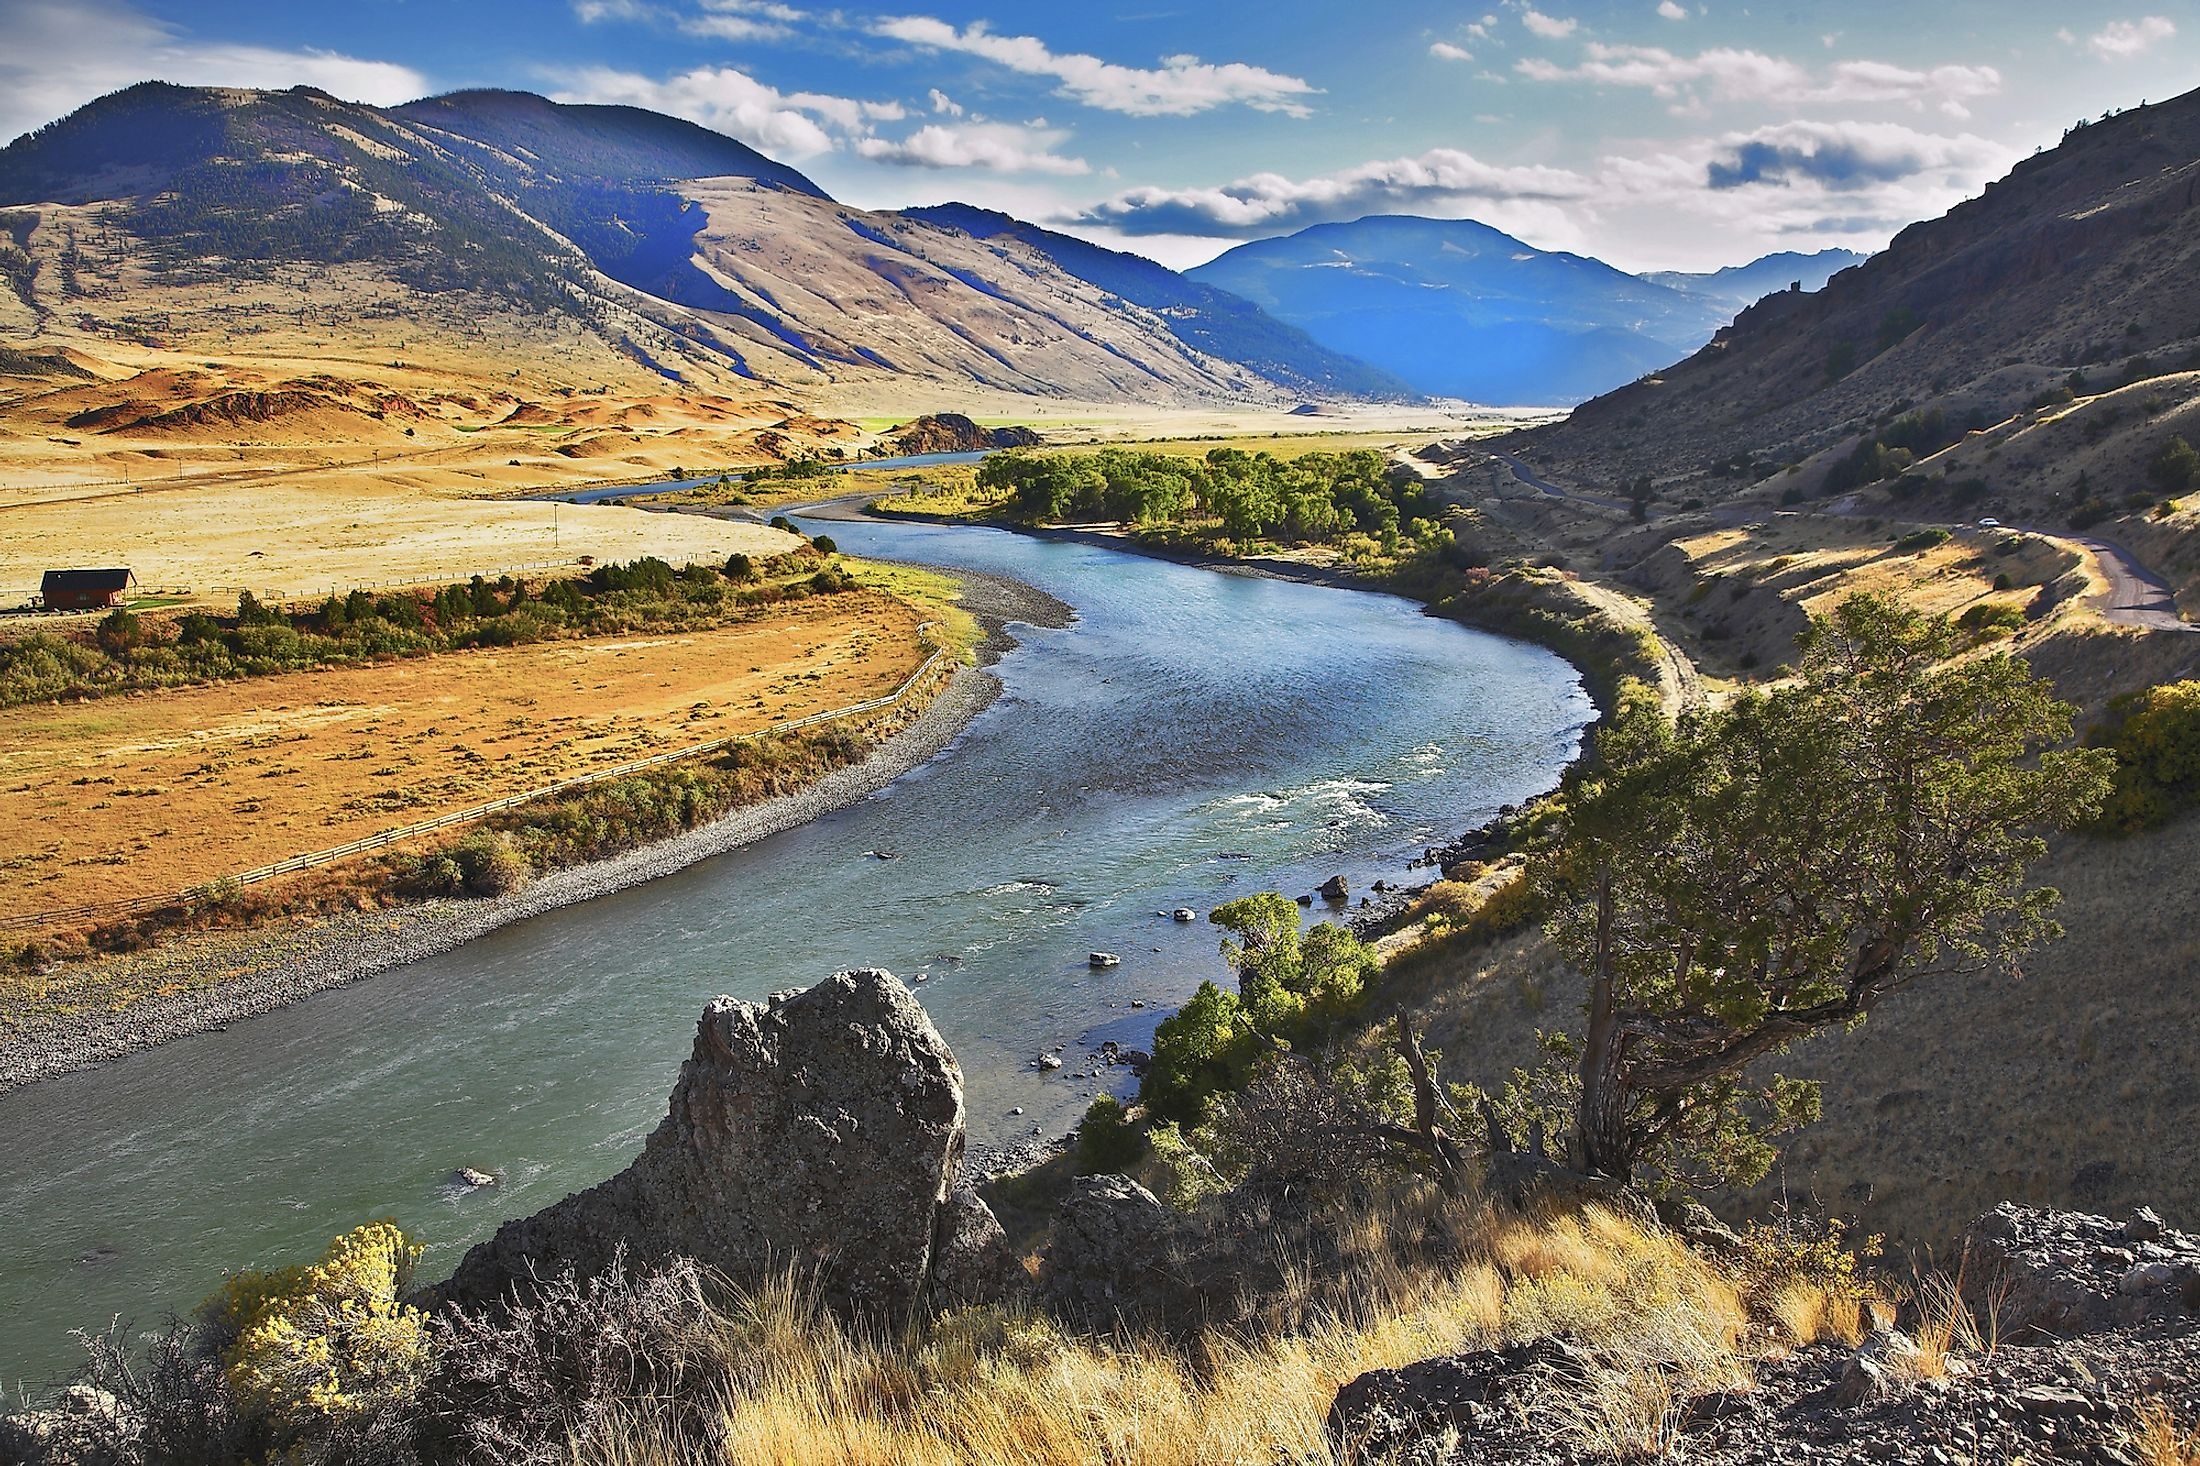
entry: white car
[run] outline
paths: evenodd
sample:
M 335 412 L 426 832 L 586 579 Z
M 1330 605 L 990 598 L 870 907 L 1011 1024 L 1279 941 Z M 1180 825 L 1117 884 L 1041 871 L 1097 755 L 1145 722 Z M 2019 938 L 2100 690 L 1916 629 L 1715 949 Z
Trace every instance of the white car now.
M 2002 527 L 1998 518 L 1990 517 L 1982 517 L 1977 523 L 1977 527 L 1983 529 L 1994 529 Z

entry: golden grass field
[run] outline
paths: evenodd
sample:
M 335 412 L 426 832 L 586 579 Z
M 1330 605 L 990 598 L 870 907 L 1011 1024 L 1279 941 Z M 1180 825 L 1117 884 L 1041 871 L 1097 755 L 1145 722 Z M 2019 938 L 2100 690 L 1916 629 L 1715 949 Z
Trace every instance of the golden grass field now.
M 191 885 L 550 784 L 569 776 L 880 696 L 901 683 L 929 653 L 916 631 L 920 610 L 881 591 L 862 591 L 796 603 L 735 627 L 687 633 L 576 640 L 263 677 L 85 702 L 12 709 L 0 767 L 0 915 L 175 892 Z

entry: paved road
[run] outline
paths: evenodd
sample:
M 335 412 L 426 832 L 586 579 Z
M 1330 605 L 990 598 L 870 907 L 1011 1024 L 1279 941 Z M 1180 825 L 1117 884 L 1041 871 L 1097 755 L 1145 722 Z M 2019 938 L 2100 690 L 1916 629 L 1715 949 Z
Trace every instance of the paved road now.
M 1567 491 L 1540 476 L 1518 457 L 1492 448 L 1491 456 L 1507 466 L 1518 481 L 1551 496 L 1563 498 L 1568 496 Z
M 2200 625 L 2186 622 L 2178 614 L 2173 593 L 2168 584 L 2123 547 L 2111 541 L 2084 535 L 2062 534 L 2032 528 L 2031 532 L 2090 553 L 2109 583 L 2109 591 L 2099 599 L 2098 608 L 2110 622 L 2155 630 L 2185 632 L 2200 631 Z
M 1544 478 L 1518 457 L 1492 448 L 1489 454 L 1507 467 L 1518 481 L 1549 496 L 1621 511 L 1633 512 L 1632 502 L 1624 498 L 1595 494 L 1563 487 Z

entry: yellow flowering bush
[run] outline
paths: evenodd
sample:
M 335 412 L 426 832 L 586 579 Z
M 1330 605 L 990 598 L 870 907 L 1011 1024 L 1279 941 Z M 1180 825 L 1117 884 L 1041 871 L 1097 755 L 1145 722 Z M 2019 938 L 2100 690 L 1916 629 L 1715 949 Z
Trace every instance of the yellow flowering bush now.
M 203 1308 L 206 1321 L 227 1343 L 219 1353 L 228 1389 L 241 1412 L 259 1419 L 278 1438 L 320 1434 L 411 1395 L 418 1387 L 431 1361 L 425 1315 L 400 1301 L 423 1249 L 390 1221 L 366 1223 L 335 1239 L 321 1259 L 310 1266 L 243 1272 L 231 1278 Z

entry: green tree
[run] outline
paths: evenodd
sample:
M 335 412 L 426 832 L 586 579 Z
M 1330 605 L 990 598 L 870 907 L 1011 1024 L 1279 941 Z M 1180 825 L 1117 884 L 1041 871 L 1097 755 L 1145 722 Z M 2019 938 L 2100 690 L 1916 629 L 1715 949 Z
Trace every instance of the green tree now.
M 1077 1128 L 1078 1170 L 1085 1174 L 1125 1173 L 1145 1155 L 1146 1141 L 1131 1121 L 1123 1104 L 1113 1095 L 1103 1094 L 1095 1099 Z
M 1206 982 L 1183 1009 L 1157 1027 L 1153 1060 L 1142 1084 L 1141 1099 L 1158 1119 L 1196 1126 L 1207 1114 L 1214 1095 L 1242 1088 L 1263 1055 L 1316 1046 L 1358 1007 L 1377 965 L 1373 953 L 1346 928 L 1324 922 L 1302 933 L 1297 903 L 1268 891 L 1216 907 L 1209 920 L 1231 934 L 1221 942 L 1221 953 L 1239 975 L 1237 994 Z
M 1213 1095 L 1240 1086 L 1249 1074 L 1261 1048 L 1238 997 L 1207 980 L 1179 1010 L 1156 1028 L 1152 1060 L 1141 1084 L 1141 1101 L 1156 1119 L 1196 1126 L 1205 1116 Z
M 142 619 L 127 609 L 117 607 L 97 624 L 95 638 L 101 649 L 112 655 L 120 656 L 145 645 L 147 638 Z
M 2171 438 L 2150 463 L 2148 470 L 2150 480 L 2165 493 L 2176 493 L 2189 488 L 2200 475 L 2200 454 L 2181 434 Z
M 1637 701 L 1596 738 L 1596 761 L 1569 778 L 1564 825 L 1531 874 L 1552 911 L 1549 932 L 1590 981 L 1583 1034 L 1560 1045 L 1574 1108 L 1569 1161 L 1579 1169 L 1625 1180 L 1757 1180 L 1771 1164 L 1770 1136 L 1816 1116 L 1816 1089 L 1796 1081 L 1751 1082 L 1752 1067 L 1814 1033 L 1857 1025 L 1889 992 L 1959 972 L 1999 966 L 2053 934 L 2054 890 L 2027 886 L 2025 868 L 2045 850 L 2039 831 L 2090 818 L 2107 791 L 2110 754 L 2063 748 L 2072 714 L 2022 662 L 2003 654 L 1956 661 L 1966 638 L 1944 618 L 1926 618 L 1883 596 L 1853 596 L 1809 628 L 1795 685 L 1685 718 L 1677 730 Z

